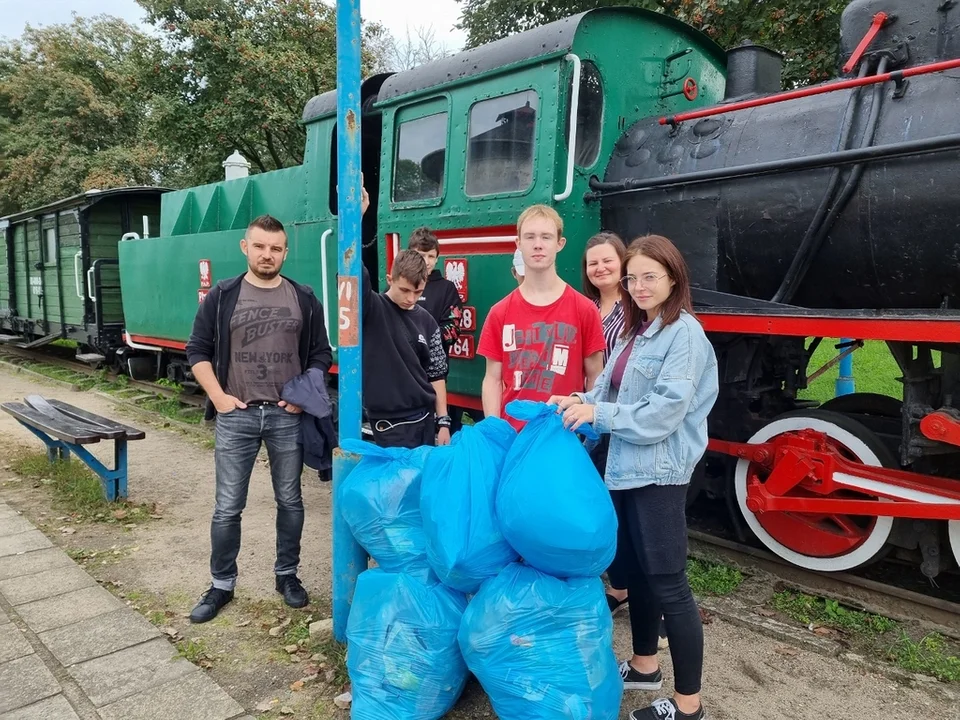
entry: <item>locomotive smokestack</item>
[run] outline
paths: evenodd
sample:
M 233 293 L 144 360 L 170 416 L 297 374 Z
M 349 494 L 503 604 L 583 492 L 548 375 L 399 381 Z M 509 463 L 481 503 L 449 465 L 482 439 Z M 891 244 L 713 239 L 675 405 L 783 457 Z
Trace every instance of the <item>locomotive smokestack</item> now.
M 782 56 L 778 53 L 746 40 L 738 47 L 727 50 L 727 81 L 724 101 L 744 98 L 748 96 L 776 93 L 781 90 Z

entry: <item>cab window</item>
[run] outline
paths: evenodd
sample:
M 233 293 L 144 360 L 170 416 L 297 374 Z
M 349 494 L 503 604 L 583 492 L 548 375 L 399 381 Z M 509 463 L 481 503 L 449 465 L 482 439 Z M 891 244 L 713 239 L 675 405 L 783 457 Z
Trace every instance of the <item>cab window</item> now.
M 398 128 L 394 166 L 392 198 L 394 202 L 413 202 L 440 198 L 443 189 L 448 117 L 447 111 L 401 122 Z
M 589 61 L 583 61 L 581 68 L 579 99 L 576 121 L 576 149 L 575 164 L 580 167 L 588 168 L 594 165 L 599 155 L 602 136 L 604 99 L 602 78 L 595 64 Z M 567 95 L 572 100 L 572 92 Z M 568 110 L 567 117 L 569 122 L 570 114 Z
M 477 102 L 471 107 L 469 115 L 469 140 L 466 167 L 465 190 L 469 197 L 525 191 L 531 187 L 533 182 L 537 113 L 540 101 L 535 90 L 528 90 Z

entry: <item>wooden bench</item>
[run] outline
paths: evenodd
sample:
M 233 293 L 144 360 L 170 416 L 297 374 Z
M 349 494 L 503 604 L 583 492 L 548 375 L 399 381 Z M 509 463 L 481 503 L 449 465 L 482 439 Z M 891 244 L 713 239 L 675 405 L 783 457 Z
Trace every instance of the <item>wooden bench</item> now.
M 8 402 L 0 405 L 0 409 L 11 415 L 22 425 L 45 443 L 50 461 L 69 460 L 71 451 L 97 474 L 101 480 L 106 498 L 110 501 L 127 497 L 127 441 L 144 439 L 144 431 L 118 423 L 55 399 L 48 400 L 36 394 L 25 397 L 25 403 Z M 103 440 L 114 440 L 114 469 L 107 468 L 83 446 L 99 442 Z

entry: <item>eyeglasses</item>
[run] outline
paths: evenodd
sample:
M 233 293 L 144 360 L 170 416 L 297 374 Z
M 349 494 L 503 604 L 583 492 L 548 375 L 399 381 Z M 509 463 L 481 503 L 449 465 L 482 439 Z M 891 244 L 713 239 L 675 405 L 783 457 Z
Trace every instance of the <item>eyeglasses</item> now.
M 621 286 L 627 291 L 631 291 L 639 283 L 642 288 L 653 290 L 657 287 L 660 279 L 668 276 L 668 273 L 657 275 L 653 273 L 647 273 L 638 278 L 631 275 L 624 276 L 620 281 Z

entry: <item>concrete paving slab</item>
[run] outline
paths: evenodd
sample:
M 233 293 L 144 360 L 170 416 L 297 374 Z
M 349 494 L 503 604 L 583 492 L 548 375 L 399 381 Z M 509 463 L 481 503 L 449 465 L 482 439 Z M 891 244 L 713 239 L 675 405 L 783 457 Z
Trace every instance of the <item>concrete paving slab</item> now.
M 96 581 L 79 566 L 74 564 L 60 568 L 56 568 L 30 575 L 0 581 L 0 592 L 12 606 L 16 606 L 59 595 L 76 590 L 97 585 Z
M 0 720 L 79 720 L 79 717 L 63 695 L 57 695 L 29 706 L 0 715 Z
M 5 503 L 0 503 L 0 519 L 8 517 L 21 516 L 17 510 Z
M 105 589 L 97 586 L 77 590 L 54 597 L 35 601 L 17 607 L 17 612 L 20 616 L 34 632 L 40 633 L 101 615 L 125 606 Z
M 185 718 L 203 718 L 207 720 L 227 720 L 243 713 L 243 708 L 201 671 L 155 687 L 98 709 L 102 720 L 181 720 Z
M 151 639 L 161 637 L 159 631 L 144 618 L 127 607 L 40 634 L 40 639 L 61 664 L 67 667 L 94 658 L 106 655 Z
M 35 526 L 28 520 L 21 516 L 15 514 L 4 517 L 0 515 L 0 537 L 18 534 L 35 528 Z
M 29 575 L 58 567 L 65 567 L 75 565 L 74 561 L 58 547 L 50 547 L 16 555 L 0 557 L 0 580 Z
M 34 703 L 47 697 L 60 693 L 60 685 L 38 656 L 33 654 L 0 665 L 0 687 L 3 691 L 0 695 L 0 713 L 11 711 Z
M 11 622 L 10 618 L 6 615 L 4 611 L 0 607 L 0 626 L 3 626 Z
M 12 535 L 0 537 L 0 557 L 14 555 L 52 546 L 52 544 L 43 533 L 38 530 L 34 529 Z
M 0 627 L 0 663 L 7 662 L 30 654 L 34 652 L 33 648 L 23 635 L 19 629 L 12 622 Z
M 196 672 L 200 672 L 199 668 L 179 656 L 175 648 L 162 637 L 143 644 L 138 645 L 70 667 L 68 671 L 94 705 L 100 707 L 117 701 L 123 698 Z

